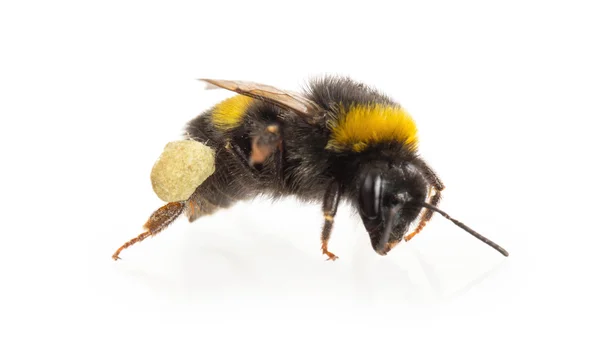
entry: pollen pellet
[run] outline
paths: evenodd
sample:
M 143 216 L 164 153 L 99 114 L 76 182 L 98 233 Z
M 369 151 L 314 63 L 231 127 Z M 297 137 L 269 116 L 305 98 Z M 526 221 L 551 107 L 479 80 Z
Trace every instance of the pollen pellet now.
M 161 155 L 153 166 L 151 174 L 151 179 L 153 190 L 162 201 L 169 202 L 187 200 L 199 185 L 211 175 L 215 170 L 215 153 L 211 148 L 197 141 L 191 140 L 182 140 L 168 143 L 165 147 Z

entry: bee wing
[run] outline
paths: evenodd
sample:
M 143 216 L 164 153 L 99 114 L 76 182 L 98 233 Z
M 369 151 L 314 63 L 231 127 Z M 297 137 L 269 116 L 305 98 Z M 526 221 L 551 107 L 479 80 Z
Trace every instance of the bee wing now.
M 317 123 L 324 114 L 317 104 L 297 93 L 279 89 L 269 85 L 245 81 L 236 81 L 212 79 L 199 79 L 208 83 L 208 89 L 221 88 L 236 92 L 240 94 L 270 102 L 282 108 L 291 110 L 305 119 L 310 123 Z

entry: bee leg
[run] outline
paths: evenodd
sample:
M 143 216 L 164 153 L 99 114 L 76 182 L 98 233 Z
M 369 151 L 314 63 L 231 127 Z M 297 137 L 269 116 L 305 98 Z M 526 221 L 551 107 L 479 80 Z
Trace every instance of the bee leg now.
M 152 214 L 144 225 L 146 231 L 122 245 L 113 255 L 112 258 L 116 260 L 120 259 L 119 255 L 121 251 L 138 242 L 140 242 L 150 236 L 154 236 L 163 230 L 174 221 L 176 220 L 183 211 L 185 207 L 185 201 L 180 202 L 171 202 L 161 207 Z
M 232 142 L 229 142 L 226 146 L 226 148 L 230 150 L 237 158 L 239 160 L 246 165 L 249 161 L 249 156 L 242 148 L 238 143 L 241 143 L 242 139 L 234 138 Z M 253 170 L 252 173 L 256 173 Z
M 435 173 L 427 164 L 426 162 L 421 159 L 414 159 L 413 164 L 423 172 L 426 180 L 433 188 L 433 194 L 428 202 L 432 205 L 436 207 L 439 203 L 441 198 L 441 192 L 445 187 L 441 180 Z M 429 209 L 426 209 L 418 225 L 413 232 L 408 235 L 404 236 L 404 241 L 409 241 L 416 235 L 421 232 L 433 215 L 433 211 Z
M 190 223 L 195 221 L 199 218 L 203 216 L 210 215 L 214 213 L 220 209 L 220 207 L 210 202 L 205 198 L 203 196 L 201 192 L 197 190 L 187 201 L 187 206 L 185 210 L 185 214 L 187 217 Z
M 323 213 L 324 217 L 324 224 L 322 229 L 321 238 L 322 245 L 321 247 L 322 253 L 328 256 L 328 260 L 335 260 L 339 257 L 332 253 L 328 249 L 328 244 L 333 226 L 334 218 L 336 213 L 340 198 L 341 190 L 339 183 L 337 181 L 333 181 L 328 187 L 325 193 L 322 208 Z
M 433 211 L 430 209 L 426 209 L 423 214 L 421 218 L 418 226 L 414 229 L 412 233 L 404 237 L 404 241 L 408 241 L 412 239 L 415 235 L 419 234 L 429 221 L 433 215 Z M 434 193 L 429 200 L 429 204 L 430 204 L 436 207 L 439 203 L 441 198 L 441 192 L 434 188 Z
M 283 141 L 280 132 L 280 124 L 272 123 L 265 126 L 258 127 L 258 131 L 253 132 L 250 134 L 236 135 L 227 143 L 226 148 L 230 151 L 248 168 L 250 173 L 256 178 L 261 170 L 263 164 L 272 153 L 277 152 L 274 161 L 277 177 L 280 182 L 283 178 Z
M 400 239 L 386 243 L 384 250 L 384 255 L 391 251 L 399 242 L 400 244 L 401 239 Z
M 412 161 L 413 164 L 423 172 L 425 177 L 429 184 L 430 184 L 439 192 L 444 190 L 445 186 L 441 180 L 432 169 L 428 166 L 426 162 L 421 159 L 417 158 Z
M 261 164 L 274 152 L 278 150 L 282 150 L 282 138 L 280 132 L 279 124 L 271 124 L 252 137 L 251 148 L 249 160 L 249 165 L 254 166 L 257 164 Z
M 283 141 L 280 141 L 278 145 L 278 149 L 277 154 L 275 158 L 275 168 L 277 176 L 277 178 L 281 185 L 283 186 L 284 182 L 283 165 L 283 160 L 284 152 Z

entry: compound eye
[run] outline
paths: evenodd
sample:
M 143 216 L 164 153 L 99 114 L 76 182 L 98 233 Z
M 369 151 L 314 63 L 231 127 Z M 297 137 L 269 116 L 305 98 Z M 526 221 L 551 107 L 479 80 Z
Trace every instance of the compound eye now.
M 366 217 L 370 219 L 375 219 L 379 216 L 382 196 L 382 180 L 380 172 L 369 172 L 363 179 L 359 192 L 359 205 L 361 213 Z

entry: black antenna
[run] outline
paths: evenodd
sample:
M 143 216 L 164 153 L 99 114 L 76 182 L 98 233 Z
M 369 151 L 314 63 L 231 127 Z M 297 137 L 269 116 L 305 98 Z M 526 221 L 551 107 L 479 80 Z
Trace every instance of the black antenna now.
M 485 243 L 499 252 L 505 256 L 509 256 L 508 252 L 497 244 L 478 233 L 473 230 L 461 222 L 452 218 L 446 213 L 434 206 L 427 203 L 422 203 L 422 206 L 429 209 L 434 211 L 440 214 L 449 220 L 481 241 Z

